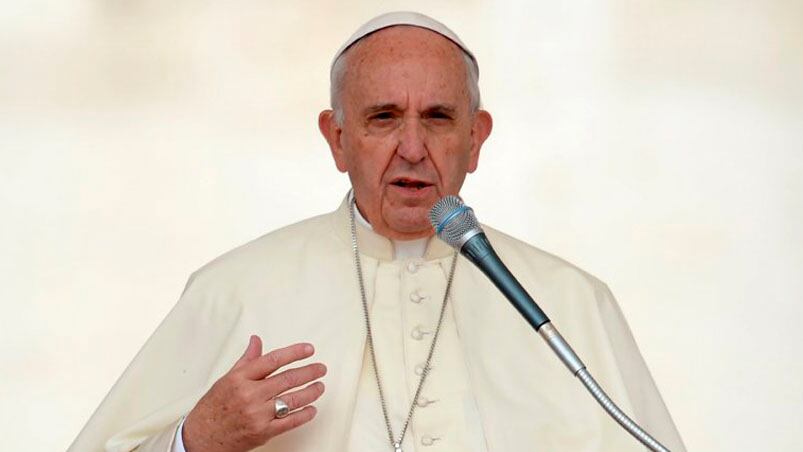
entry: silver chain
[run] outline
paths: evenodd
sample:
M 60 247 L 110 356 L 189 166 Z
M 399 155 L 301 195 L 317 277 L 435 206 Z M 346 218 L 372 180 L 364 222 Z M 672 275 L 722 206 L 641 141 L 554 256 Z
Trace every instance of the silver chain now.
M 366 337 L 379 394 L 381 406 L 387 430 L 389 441 L 395 452 L 402 452 L 401 445 L 414 412 L 426 378 L 431 368 L 431 362 L 443 320 L 455 271 L 457 259 L 457 251 L 453 256 L 443 300 L 436 329 L 430 346 L 426 362 L 422 370 L 419 382 L 404 424 L 397 442 L 393 434 L 377 362 L 373 341 L 372 331 L 362 269 L 357 240 L 355 217 L 355 200 L 353 196 L 350 205 L 350 221 L 354 259 L 361 297 L 366 329 Z

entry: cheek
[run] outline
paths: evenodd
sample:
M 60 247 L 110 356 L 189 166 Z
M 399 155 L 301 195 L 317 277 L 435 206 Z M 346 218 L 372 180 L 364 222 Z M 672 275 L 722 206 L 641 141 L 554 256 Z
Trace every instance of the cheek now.
M 349 170 L 353 177 L 357 179 L 360 184 L 371 187 L 377 187 L 381 185 L 383 176 L 395 149 L 391 142 L 392 140 L 386 138 L 380 139 L 373 137 L 360 137 L 350 140 L 347 144 L 351 150 L 348 154 L 349 165 Z
M 453 136 L 446 139 L 444 136 L 440 148 L 444 151 L 431 153 L 433 162 L 441 178 L 441 182 L 448 188 L 455 188 L 453 186 L 462 182 L 469 167 L 470 147 L 470 143 L 457 137 Z

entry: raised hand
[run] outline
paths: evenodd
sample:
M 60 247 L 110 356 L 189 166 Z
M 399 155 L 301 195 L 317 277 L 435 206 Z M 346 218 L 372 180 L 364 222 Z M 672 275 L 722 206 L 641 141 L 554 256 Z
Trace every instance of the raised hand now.
M 265 444 L 273 437 L 309 422 L 316 414 L 316 408 L 310 404 L 319 398 L 324 391 L 323 383 L 318 381 L 300 389 L 295 389 L 326 375 L 326 367 L 320 362 L 276 372 L 282 367 L 299 360 L 311 357 L 315 350 L 311 344 L 300 343 L 272 351 L 263 355 L 261 338 L 255 335 L 250 338 L 248 347 L 243 355 L 226 374 L 221 377 L 198 402 L 185 420 L 182 438 L 187 452 L 234 452 L 247 451 Z M 277 395 L 289 406 L 290 412 L 285 418 L 276 417 L 274 399 Z

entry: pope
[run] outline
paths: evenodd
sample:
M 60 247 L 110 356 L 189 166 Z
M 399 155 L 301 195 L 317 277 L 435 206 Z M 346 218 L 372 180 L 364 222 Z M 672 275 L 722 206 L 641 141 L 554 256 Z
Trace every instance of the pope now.
M 509 451 L 532 450 L 618 451 L 643 449 L 603 413 L 484 276 L 435 237 L 427 212 L 440 197 L 459 194 L 467 174 L 477 169 L 481 149 L 492 130 L 492 116 L 481 108 L 477 59 L 463 42 L 443 24 L 418 13 L 388 13 L 366 23 L 338 50 L 331 68 L 331 108 L 319 113 L 318 125 L 339 171 L 347 173 L 353 188 L 337 210 L 269 233 L 220 257 L 193 273 L 180 299 L 110 391 L 71 447 L 72 451 L 355 451 Z M 604 283 L 563 260 L 485 226 L 486 233 L 501 257 L 548 313 L 612 397 L 648 431 L 675 452 L 685 449 L 615 300 Z

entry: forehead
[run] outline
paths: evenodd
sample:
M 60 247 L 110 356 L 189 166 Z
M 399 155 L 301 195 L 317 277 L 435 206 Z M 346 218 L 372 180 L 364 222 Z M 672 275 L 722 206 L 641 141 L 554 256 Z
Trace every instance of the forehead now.
M 396 95 L 413 90 L 421 94 L 425 94 L 451 97 L 450 101 L 457 101 L 459 96 L 467 96 L 466 83 L 467 70 L 462 51 L 454 42 L 435 32 L 414 26 L 393 26 L 376 32 L 360 40 L 344 56 L 346 60 L 345 94 L 349 97 L 363 98 L 377 96 L 384 97 Z

